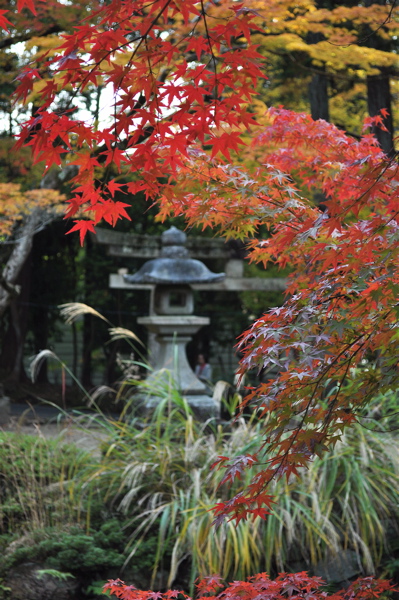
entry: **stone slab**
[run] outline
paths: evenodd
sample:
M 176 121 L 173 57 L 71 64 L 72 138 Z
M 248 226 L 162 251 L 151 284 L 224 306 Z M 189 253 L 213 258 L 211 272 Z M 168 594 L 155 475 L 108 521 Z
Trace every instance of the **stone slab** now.
M 284 291 L 287 286 L 287 280 L 283 278 L 233 277 L 226 277 L 224 281 L 217 283 L 193 284 L 191 286 L 194 290 L 215 291 Z M 121 274 L 111 274 L 109 278 L 109 287 L 113 289 L 136 289 L 149 290 L 153 289 L 154 284 L 134 283 L 127 283 Z

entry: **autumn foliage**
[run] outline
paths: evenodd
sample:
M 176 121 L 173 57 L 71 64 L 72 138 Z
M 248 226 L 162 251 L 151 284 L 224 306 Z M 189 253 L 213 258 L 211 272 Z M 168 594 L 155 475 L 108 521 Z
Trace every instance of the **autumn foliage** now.
M 226 586 L 219 576 L 212 576 L 198 582 L 196 600 L 253 600 L 257 598 L 268 598 L 272 600 L 325 600 L 372 600 L 379 597 L 386 592 L 395 589 L 387 581 L 375 579 L 370 577 L 359 579 L 352 583 L 348 589 L 331 594 L 323 590 L 324 581 L 319 577 L 309 577 L 305 571 L 294 574 L 281 573 L 275 580 L 271 580 L 266 573 L 261 573 L 249 578 L 245 581 L 236 581 Z M 120 580 L 108 581 L 103 590 L 122 600 L 170 600 L 177 598 L 191 599 L 188 595 L 179 590 L 169 590 L 164 593 L 138 590 L 134 586 L 125 584 Z
M 119 218 L 128 218 L 128 204 L 120 198 L 140 192 L 159 205 L 159 216 L 184 215 L 188 223 L 215 228 L 227 235 L 250 240 L 250 259 L 267 265 L 270 261 L 292 270 L 285 304 L 258 319 L 241 338 L 242 372 L 253 369 L 263 373 L 263 383 L 247 395 L 243 404 L 265 419 L 265 441 L 257 453 L 232 460 L 222 456 L 216 464 L 223 471 L 223 483 L 240 477 L 244 469 L 254 469 L 253 483 L 229 501 L 216 506 L 216 524 L 227 518 L 243 519 L 255 514 L 264 517 L 272 506 L 270 484 L 275 478 L 297 476 L 299 469 L 336 442 L 345 427 L 361 417 L 363 407 L 376 391 L 397 387 L 398 292 L 399 182 L 397 159 L 385 155 L 369 128 L 385 127 L 386 110 L 366 120 L 363 138 L 357 139 L 325 121 L 281 108 L 260 112 L 253 107 L 257 85 L 266 78 L 263 60 L 255 41 L 287 12 L 289 2 L 162 0 L 113 0 L 92 10 L 70 33 L 63 36 L 58 50 L 43 51 L 21 72 L 16 97 L 21 102 L 35 102 L 35 111 L 22 127 L 16 147 L 29 146 L 36 162 L 42 162 L 45 170 L 67 164 L 79 167 L 65 217 L 75 219 L 71 231 L 78 231 L 82 240 L 102 218 L 113 226 Z M 78 94 L 102 86 L 112 90 L 112 99 L 99 122 L 79 119 Z M 54 110 L 65 89 L 74 90 L 70 100 Z M 366 7 L 354 7 L 358 19 L 367 18 Z M 268 580 L 253 580 L 249 586 L 276 585 Z M 390 6 L 377 9 L 389 23 Z M 278 377 L 267 377 L 271 368 L 278 371 Z M 350 39 L 337 36 L 334 44 Z M 32 1 L 21 3 L 33 11 Z
M 261 58 L 249 41 L 254 14 L 242 5 L 226 1 L 211 4 L 206 8 L 196 1 L 158 0 L 154 2 L 136 1 L 110 2 L 77 27 L 73 34 L 66 35 L 57 53 L 51 56 L 44 54 L 35 67 L 28 66 L 21 75 L 16 97 L 25 100 L 34 93 L 39 108 L 22 128 L 18 145 L 29 144 L 36 161 L 43 161 L 45 169 L 61 164 L 68 153 L 68 162 L 80 168 L 75 180 L 75 193 L 69 202 L 67 217 L 84 216 L 85 211 L 92 217 L 92 225 L 103 219 L 113 225 L 121 217 L 127 217 L 126 203 L 114 200 L 115 192 L 130 193 L 144 191 L 148 198 L 156 199 L 161 189 L 173 197 L 174 191 L 173 180 L 189 157 L 190 150 L 202 143 L 212 146 L 211 156 L 238 146 L 239 130 L 256 123 L 247 108 L 258 79 L 264 76 L 257 61 Z M 61 111 L 52 111 L 51 106 L 58 94 L 66 87 L 72 87 L 77 94 L 99 84 L 114 89 L 109 122 L 100 127 L 81 121 L 74 116 L 76 108 L 73 101 Z M 98 177 L 98 170 L 112 165 L 122 174 L 137 176 L 128 182 L 116 182 L 114 177 Z M 80 218 L 73 229 L 82 230 L 82 238 L 89 226 Z
M 15 231 L 16 227 L 23 221 L 25 216 L 32 212 L 36 208 L 41 209 L 46 212 L 53 212 L 61 216 L 63 213 L 63 204 L 66 198 L 57 191 L 50 189 L 35 189 L 22 192 L 20 184 L 0 183 L 0 212 L 1 216 L 0 225 L 0 237 L 3 239 L 10 237 Z

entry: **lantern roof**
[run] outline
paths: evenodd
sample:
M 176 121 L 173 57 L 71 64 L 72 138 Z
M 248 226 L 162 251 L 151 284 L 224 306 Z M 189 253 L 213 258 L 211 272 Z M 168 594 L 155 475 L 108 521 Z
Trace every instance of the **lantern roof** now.
M 161 235 L 162 243 L 162 248 L 159 257 L 148 261 L 133 275 L 128 274 L 124 276 L 125 281 L 129 283 L 147 283 L 180 285 L 199 283 L 216 283 L 222 281 L 225 277 L 225 273 L 214 273 L 210 271 L 202 261 L 190 258 L 188 251 L 185 245 L 187 237 L 184 232 L 173 226 Z

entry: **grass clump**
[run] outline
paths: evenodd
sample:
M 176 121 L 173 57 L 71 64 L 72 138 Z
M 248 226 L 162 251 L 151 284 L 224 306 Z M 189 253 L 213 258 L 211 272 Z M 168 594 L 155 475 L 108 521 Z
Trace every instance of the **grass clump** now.
M 241 521 L 237 527 L 232 522 L 217 530 L 212 528 L 212 506 L 242 489 L 248 482 L 248 474 L 231 489 L 219 487 L 220 473 L 210 470 L 218 455 L 234 457 L 240 454 L 250 454 L 258 447 L 263 435 L 262 423 L 240 419 L 228 426 L 196 423 L 184 400 L 177 406 L 165 401 L 151 420 L 145 423 L 137 420 L 109 424 L 110 438 L 103 448 L 103 456 L 85 485 L 104 499 L 105 503 L 123 514 L 127 522 L 127 563 L 135 561 L 147 540 L 157 541 L 152 557 L 151 586 L 158 582 L 162 573 L 162 586 L 170 586 L 176 578 L 186 577 L 187 584 L 192 584 L 196 577 L 218 572 L 225 578 L 245 579 L 251 573 L 263 571 L 274 572 L 291 569 L 289 565 L 300 562 L 301 568 L 310 569 L 319 561 L 348 549 L 355 551 L 365 572 L 372 573 L 380 563 L 389 543 L 387 532 L 399 519 L 399 442 L 394 435 L 368 431 L 358 424 L 345 434 L 332 451 L 315 460 L 299 480 L 277 482 L 273 488 L 277 501 L 273 514 L 264 521 L 258 520 Z
M 63 526 L 67 522 L 75 522 L 79 519 L 78 508 L 71 496 L 71 482 L 75 481 L 80 471 L 85 468 L 90 459 L 88 454 L 72 445 L 65 445 L 56 440 L 51 440 L 40 437 L 0 431 L 0 533 L 5 534 L 32 531 L 47 527 Z
M 6 559 L 6 567 L 32 560 L 40 563 L 46 569 L 51 569 L 63 572 L 68 572 L 77 577 L 90 577 L 108 573 L 112 576 L 118 573 L 124 562 L 123 547 L 124 545 L 120 535 L 120 522 L 116 519 L 111 519 L 103 524 L 97 531 L 88 534 L 80 527 L 75 525 L 62 529 L 48 528 L 36 531 L 13 544 L 12 551 Z

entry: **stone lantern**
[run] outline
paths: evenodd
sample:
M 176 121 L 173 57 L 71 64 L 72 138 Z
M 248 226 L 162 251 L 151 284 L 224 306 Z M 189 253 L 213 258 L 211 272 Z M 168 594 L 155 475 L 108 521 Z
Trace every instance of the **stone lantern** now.
M 135 275 L 123 275 L 126 283 L 151 283 L 155 284 L 152 296 L 151 316 L 139 318 L 138 322 L 144 325 L 151 333 L 155 334 L 159 347 L 153 371 L 147 381 L 153 380 L 154 385 L 159 384 L 166 372 L 171 373 L 176 387 L 185 398 L 197 416 L 202 420 L 220 415 L 220 405 L 209 396 L 206 384 L 198 379 L 187 362 L 186 345 L 200 328 L 209 324 L 210 318 L 193 316 L 194 306 L 192 283 L 214 283 L 222 281 L 226 275 L 212 273 L 201 261 L 190 258 L 185 247 L 186 234 L 173 226 L 162 234 L 162 247 L 159 258 L 147 261 Z M 146 403 L 146 408 L 151 411 L 160 400 L 153 396 Z

